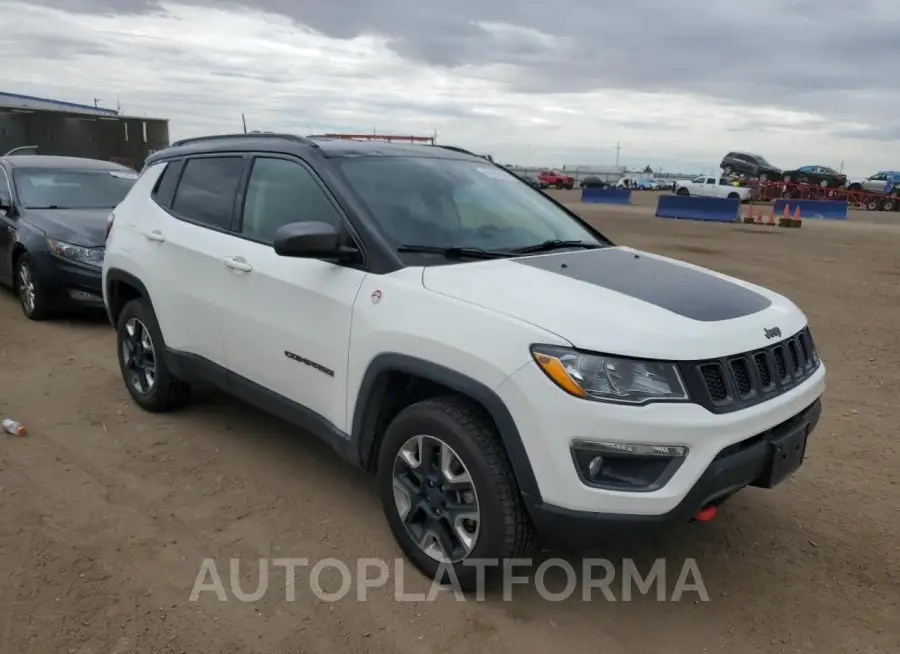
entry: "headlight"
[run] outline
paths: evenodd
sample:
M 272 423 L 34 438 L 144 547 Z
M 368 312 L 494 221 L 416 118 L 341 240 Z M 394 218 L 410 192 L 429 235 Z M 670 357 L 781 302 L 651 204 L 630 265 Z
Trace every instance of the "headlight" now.
M 50 250 L 53 254 L 66 259 L 93 266 L 102 266 L 105 252 L 105 248 L 101 247 L 90 248 L 71 244 L 51 239 L 47 239 Z
M 639 405 L 659 401 L 688 401 L 689 397 L 676 366 L 671 363 L 629 359 L 596 354 L 588 354 L 564 347 L 535 345 L 531 350 L 534 359 L 545 374 L 561 388 L 572 395 L 591 400 Z

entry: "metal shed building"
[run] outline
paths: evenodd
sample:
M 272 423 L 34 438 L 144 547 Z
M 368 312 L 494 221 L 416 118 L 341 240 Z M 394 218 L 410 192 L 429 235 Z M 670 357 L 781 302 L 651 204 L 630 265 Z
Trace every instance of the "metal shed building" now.
M 169 145 L 168 119 L 149 118 L 124 115 L 115 110 L 23 95 L 0 92 L 0 155 L 14 148 L 26 146 L 38 146 L 38 153 L 85 157 L 115 161 L 139 170 L 148 155 Z

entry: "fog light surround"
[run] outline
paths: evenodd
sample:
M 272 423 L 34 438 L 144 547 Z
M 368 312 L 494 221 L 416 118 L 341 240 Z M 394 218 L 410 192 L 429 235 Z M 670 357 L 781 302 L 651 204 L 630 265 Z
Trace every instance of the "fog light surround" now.
M 671 478 L 683 463 L 688 453 L 688 447 L 677 445 L 646 444 L 608 441 L 593 441 L 578 439 L 571 442 L 571 451 L 576 470 L 582 482 L 590 487 L 627 492 L 651 492 L 662 488 Z

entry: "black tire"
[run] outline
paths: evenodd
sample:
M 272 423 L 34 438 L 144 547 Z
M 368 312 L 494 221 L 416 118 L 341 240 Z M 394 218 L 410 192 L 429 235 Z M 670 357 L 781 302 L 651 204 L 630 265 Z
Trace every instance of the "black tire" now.
M 46 291 L 39 278 L 35 273 L 33 263 L 28 253 L 23 253 L 16 260 L 14 275 L 14 289 L 19 298 L 21 308 L 26 318 L 36 321 L 42 321 L 52 317 L 52 309 Z
M 728 194 L 727 199 L 740 199 L 740 195 L 738 193 L 734 192 Z
M 493 559 L 500 561 L 528 557 L 535 552 L 535 531 L 520 494 L 519 487 L 507 454 L 487 415 L 482 408 L 464 398 L 453 396 L 445 396 L 421 401 L 402 410 L 389 425 L 380 447 L 377 466 L 377 481 L 383 509 L 392 532 L 401 548 L 410 561 L 430 579 L 435 579 L 443 565 L 423 550 L 408 531 L 394 498 L 394 481 L 395 463 L 403 445 L 416 436 L 427 435 L 449 445 L 467 469 L 474 485 L 480 517 L 478 535 L 469 553 L 452 566 L 462 591 L 475 590 L 478 580 L 478 566 L 464 564 L 466 560 Z M 501 566 L 488 564 L 482 573 L 485 583 L 494 584 L 500 576 Z M 451 580 L 444 578 L 437 581 L 446 583 Z
M 123 308 L 118 318 L 116 328 L 116 343 L 120 372 L 131 397 L 142 409 L 152 412 L 163 412 L 182 407 L 187 401 L 190 394 L 190 386 L 174 374 L 169 368 L 165 359 L 165 344 L 156 318 L 151 306 L 144 298 L 138 298 L 127 303 Z M 137 386 L 133 371 L 125 361 L 125 342 L 128 338 L 127 328 L 131 320 L 136 320 L 149 335 L 153 357 L 154 378 L 152 384 L 143 392 Z
M 881 206 L 881 202 L 877 199 L 874 198 L 867 201 L 865 205 L 867 210 L 871 211 L 875 211 L 879 210 Z
M 676 194 L 680 196 L 689 196 L 690 194 L 688 189 L 683 187 L 677 189 Z
M 733 171 L 733 168 L 729 165 L 725 165 L 722 169 L 725 176 L 731 175 Z
M 559 181 L 558 180 L 555 184 L 555 188 L 558 190 L 562 190 L 564 187 L 564 186 L 563 182 Z

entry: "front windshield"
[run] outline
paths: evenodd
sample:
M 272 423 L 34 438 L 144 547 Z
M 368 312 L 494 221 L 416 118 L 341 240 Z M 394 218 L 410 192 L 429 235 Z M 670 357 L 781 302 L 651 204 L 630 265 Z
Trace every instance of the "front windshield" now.
M 434 158 L 340 158 L 337 163 L 352 188 L 367 206 L 384 233 L 396 245 L 411 245 L 447 248 L 453 247 L 507 250 L 531 246 L 548 241 L 578 241 L 594 245 L 608 245 L 554 204 L 544 195 L 516 177 L 490 164 L 461 160 Z
M 122 170 L 84 169 L 18 168 L 13 171 L 13 179 L 20 202 L 27 209 L 111 209 L 116 207 L 124 198 L 134 183 L 137 175 L 129 171 Z

